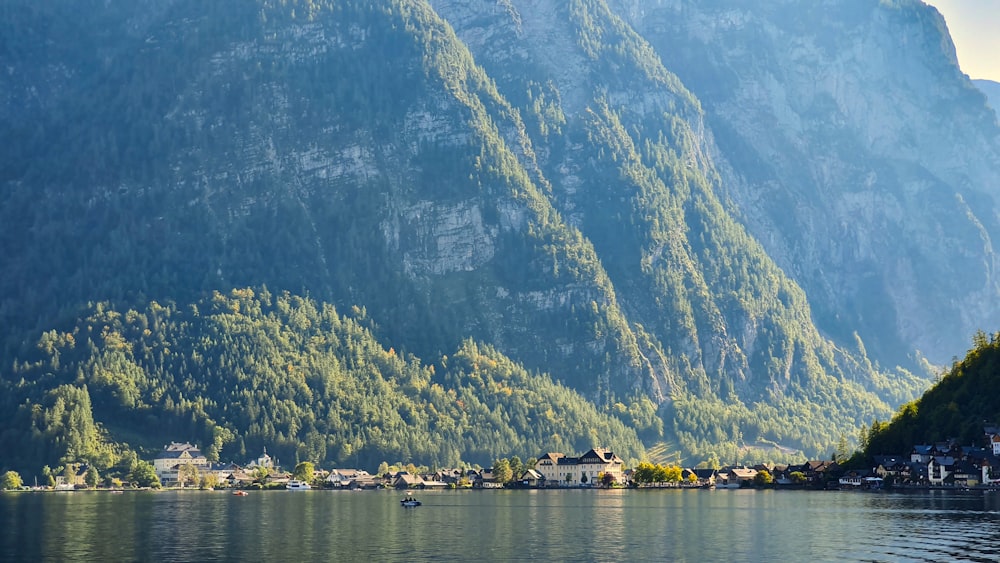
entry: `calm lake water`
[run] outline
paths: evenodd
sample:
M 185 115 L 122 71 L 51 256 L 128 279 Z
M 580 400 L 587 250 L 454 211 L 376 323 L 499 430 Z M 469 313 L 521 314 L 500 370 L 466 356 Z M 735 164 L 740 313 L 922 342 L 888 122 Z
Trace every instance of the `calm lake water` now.
M 563 491 L 462 491 L 418 493 L 425 505 L 410 509 L 399 507 L 397 492 L 268 491 L 237 498 L 228 492 L 130 492 L 120 495 L 97 492 L 0 494 L 0 561 L 516 561 L 541 560 L 564 561 L 1000 561 L 1000 493 L 931 491 L 903 493 L 772 491 L 631 490 L 625 491 L 567 490 Z

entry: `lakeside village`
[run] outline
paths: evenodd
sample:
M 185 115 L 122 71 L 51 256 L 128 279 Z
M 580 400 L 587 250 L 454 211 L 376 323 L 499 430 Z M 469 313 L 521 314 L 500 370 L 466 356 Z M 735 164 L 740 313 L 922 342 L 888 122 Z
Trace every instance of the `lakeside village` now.
M 492 468 L 456 468 L 422 472 L 413 466 L 393 471 L 384 462 L 375 475 L 359 469 L 317 469 L 310 461 L 297 464 L 293 473 L 285 472 L 266 451 L 241 467 L 234 463 L 211 463 L 194 444 L 174 442 L 164 447 L 150 465 L 154 473 L 147 484 L 106 482 L 100 487 L 93 478 L 97 473 L 82 463 L 52 478 L 47 486 L 23 487 L 20 476 L 10 470 L 2 476 L 1 489 L 70 491 L 102 488 L 120 492 L 125 488 L 219 489 L 224 487 L 245 494 L 245 490 L 282 489 L 414 489 L 591 488 L 746 488 L 759 487 L 827 489 L 930 488 L 1000 488 L 1000 425 L 984 426 L 984 445 L 961 446 L 953 440 L 927 445 L 914 445 L 908 455 L 873 455 L 871 470 L 847 469 L 835 461 L 810 461 L 797 465 L 766 464 L 692 469 L 641 462 L 634 468 L 626 468 L 622 459 L 607 448 L 593 448 L 577 457 L 551 452 L 523 463 L 516 457 L 498 460 Z

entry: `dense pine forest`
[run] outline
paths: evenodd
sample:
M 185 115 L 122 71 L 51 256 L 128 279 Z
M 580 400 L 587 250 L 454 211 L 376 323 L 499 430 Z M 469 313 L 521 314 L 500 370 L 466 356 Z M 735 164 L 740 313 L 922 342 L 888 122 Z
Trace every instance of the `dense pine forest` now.
M 143 310 L 117 310 L 104 303 L 95 304 L 79 324 L 66 331 L 43 333 L 32 359 L 14 366 L 15 382 L 4 382 L 3 439 L 12 446 L 4 461 L 15 467 L 37 470 L 43 463 L 60 464 L 88 461 L 102 472 L 130 459 L 133 452 L 148 459 L 178 436 L 203 444 L 208 459 L 245 462 L 265 449 L 287 462 L 303 460 L 373 468 L 383 461 L 409 463 L 414 460 L 435 467 L 454 467 L 463 462 L 487 465 L 499 458 L 557 449 L 576 452 L 602 441 L 612 442 L 626 459 L 640 459 L 644 451 L 634 427 L 655 435 L 660 423 L 650 402 L 613 405 L 618 417 L 599 411 L 579 394 L 543 375 L 531 374 L 491 348 L 466 341 L 453 354 L 423 361 L 404 352 L 382 347 L 372 335 L 372 322 L 361 309 L 343 317 L 332 306 L 296 296 L 243 289 L 185 305 L 151 303 Z

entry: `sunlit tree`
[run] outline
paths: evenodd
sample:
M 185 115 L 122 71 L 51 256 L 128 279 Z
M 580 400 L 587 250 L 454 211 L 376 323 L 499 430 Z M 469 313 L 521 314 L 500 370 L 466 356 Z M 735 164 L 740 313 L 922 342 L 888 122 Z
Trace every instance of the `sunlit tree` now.
M 23 485 L 21 477 L 16 471 L 10 470 L 3 474 L 2 478 L 0 478 L 0 489 L 7 490 L 11 490 L 20 489 Z
M 199 483 L 200 472 L 196 466 L 192 464 L 184 464 L 179 467 L 178 474 L 178 481 L 182 487 L 186 486 L 188 484 L 195 485 Z
M 303 461 L 296 465 L 291 478 L 302 481 L 309 482 L 313 480 L 315 468 L 314 463 L 307 461 Z

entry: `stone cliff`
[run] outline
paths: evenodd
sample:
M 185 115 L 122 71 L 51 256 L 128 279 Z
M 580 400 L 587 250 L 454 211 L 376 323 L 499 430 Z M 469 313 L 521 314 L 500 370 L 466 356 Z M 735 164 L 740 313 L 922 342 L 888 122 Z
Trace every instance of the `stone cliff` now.
M 967 78 L 960 71 L 941 15 L 919 2 L 829 2 L 805 7 L 802 2 L 772 1 L 748 5 L 738 2 L 702 3 L 681 0 L 655 3 L 616 2 L 621 14 L 652 43 L 668 68 L 673 69 L 702 101 L 720 145 L 729 196 L 741 211 L 744 222 L 773 258 L 809 293 L 820 328 L 842 340 L 857 330 L 876 357 L 903 363 L 915 350 L 940 363 L 962 349 L 974 330 L 995 325 L 1000 317 L 1000 281 L 997 277 L 998 258 L 993 244 L 1000 232 L 996 206 L 1000 188 L 995 171 L 1000 167 L 1000 130 Z

